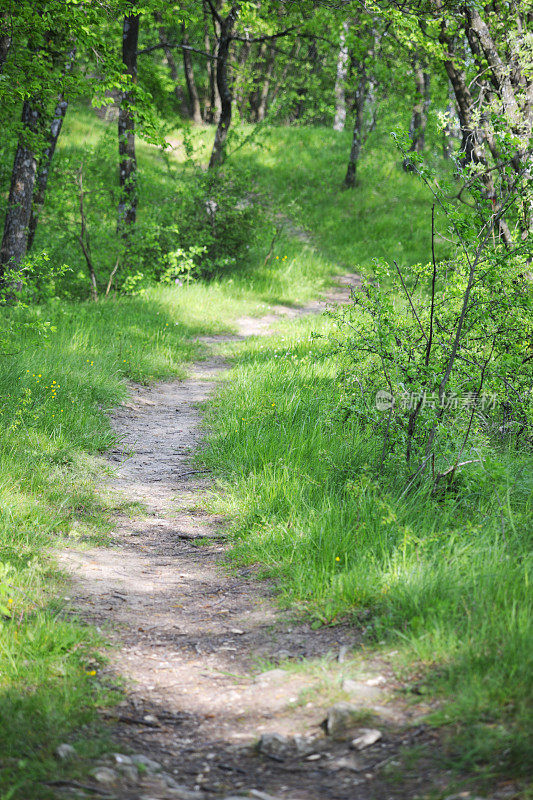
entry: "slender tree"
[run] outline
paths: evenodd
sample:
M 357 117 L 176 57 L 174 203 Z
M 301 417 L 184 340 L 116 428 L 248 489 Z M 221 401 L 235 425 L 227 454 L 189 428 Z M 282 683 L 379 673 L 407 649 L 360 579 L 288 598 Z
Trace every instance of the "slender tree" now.
M 196 84 L 192 60 L 186 28 L 184 22 L 182 25 L 182 47 L 184 70 L 188 93 L 191 117 L 196 124 L 200 124 L 203 122 L 200 103 L 199 96 Z
M 261 122 L 265 119 L 267 111 L 269 92 L 275 64 L 275 50 L 273 46 L 269 46 L 267 54 L 264 73 L 262 79 L 260 90 L 258 94 L 258 100 L 256 112 L 256 121 Z
M 132 106 L 134 98 L 133 89 L 131 88 L 122 93 L 118 119 L 119 171 L 119 180 L 120 192 L 118 210 L 118 229 L 123 236 L 127 236 L 136 220 L 137 206 L 137 165 L 135 147 L 135 120 Z M 122 58 L 125 69 L 132 86 L 137 83 L 137 57 L 140 15 L 136 13 L 124 16 L 122 40 Z
M 38 134 L 42 111 L 37 97 L 24 101 L 22 110 L 21 125 L 22 126 L 15 154 L 0 253 L 0 280 L 4 278 L 7 269 L 16 269 L 26 253 L 28 240 L 28 233 L 37 168 L 37 158 L 35 146 L 35 139 Z
M 365 106 L 368 89 L 368 77 L 363 66 L 360 71 L 360 77 L 358 86 L 356 92 L 354 115 L 354 125 L 351 145 L 346 175 L 345 174 L 344 184 L 346 188 L 352 188 L 356 185 L 357 167 L 359 158 L 364 138 L 364 118 Z
M 159 43 L 164 52 L 165 58 L 173 84 L 173 92 L 175 96 L 178 108 L 185 114 L 189 111 L 181 84 L 180 76 L 167 28 L 162 23 L 162 14 L 159 12 L 154 12 L 154 19 L 157 24 Z
M 346 119 L 346 107 L 345 88 L 348 70 L 348 63 L 349 53 L 347 43 L 347 39 L 349 28 L 349 23 L 346 19 L 341 25 L 339 50 L 337 60 L 337 66 L 335 88 L 335 114 L 333 128 L 336 132 L 344 130 Z
M 427 122 L 427 118 L 430 102 L 430 75 L 423 67 L 418 57 L 413 64 L 413 71 L 415 86 L 415 92 L 414 101 L 409 130 L 409 136 L 411 140 L 409 151 L 420 154 L 423 150 L 425 145 L 425 137 Z M 407 158 L 402 165 L 407 172 L 411 169 L 411 163 Z
M 49 124 L 46 144 L 39 160 L 35 184 L 35 189 L 28 228 L 27 250 L 32 249 L 40 213 L 45 201 L 48 182 L 53 159 L 69 103 L 68 99 L 62 91 L 58 97 L 51 122 Z M 74 48 L 70 53 L 64 68 L 64 75 L 72 69 L 75 54 Z
M 216 62 L 216 82 L 221 102 L 221 110 L 212 151 L 209 163 L 209 169 L 219 165 L 224 161 L 226 140 L 231 123 L 233 98 L 228 75 L 228 66 L 229 52 L 233 31 L 240 9 L 240 4 L 232 5 L 226 17 L 220 16 L 213 3 L 209 0 L 210 9 L 218 24 L 220 30 Z

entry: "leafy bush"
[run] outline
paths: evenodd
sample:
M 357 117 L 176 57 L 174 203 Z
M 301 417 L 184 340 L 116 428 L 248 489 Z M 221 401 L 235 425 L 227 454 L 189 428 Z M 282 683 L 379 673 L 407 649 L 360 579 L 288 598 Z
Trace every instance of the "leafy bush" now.
M 139 175 L 139 209 L 137 225 L 125 241 L 117 235 L 117 217 L 118 191 L 114 134 L 109 128 L 95 144 L 71 148 L 58 154 L 45 217 L 42 221 L 47 231 L 46 247 L 54 264 L 67 261 L 73 268 L 67 279 L 56 286 L 58 295 L 77 298 L 89 295 L 92 270 L 98 294 L 114 289 L 120 291 L 137 292 L 153 283 L 195 279 L 211 279 L 233 270 L 245 263 L 252 236 L 259 223 L 260 209 L 250 198 L 248 175 L 242 173 L 234 174 L 227 167 L 223 171 L 205 172 L 189 160 L 184 167 L 162 150 L 152 147 L 138 156 L 146 161 Z
M 499 242 L 495 230 L 501 215 L 489 205 L 482 191 L 470 186 L 477 213 L 465 215 L 440 188 L 434 189 L 435 199 L 444 212 L 458 249 L 453 260 L 436 263 L 433 245 L 433 262 L 427 266 L 415 265 L 403 270 L 394 262 L 395 270 L 377 263 L 374 278 L 353 295 L 352 307 L 333 314 L 347 334 L 340 337 L 339 350 L 344 354 L 344 415 L 356 414 L 363 425 L 379 435 L 381 444 L 377 459 L 377 468 L 403 472 L 410 487 L 421 475 L 432 473 L 433 487 L 451 485 L 461 465 L 484 460 L 478 451 L 510 439 L 522 444 L 530 441 L 533 418 L 533 326 L 531 285 L 526 257 L 528 242 L 524 237 L 514 249 Z M 505 204 L 512 220 L 512 207 L 520 205 L 520 188 L 515 186 L 509 193 Z M 432 244 L 436 233 L 432 225 Z

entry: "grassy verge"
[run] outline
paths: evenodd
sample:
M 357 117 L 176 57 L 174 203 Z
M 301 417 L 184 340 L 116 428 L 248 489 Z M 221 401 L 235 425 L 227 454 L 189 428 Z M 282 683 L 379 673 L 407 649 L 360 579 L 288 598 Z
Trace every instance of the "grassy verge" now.
M 0 690 L 0 799 L 55 796 L 42 782 L 83 771 L 84 757 L 91 758 L 105 743 L 96 726 L 96 708 L 113 700 L 113 689 L 100 683 L 98 676 L 100 638 L 85 626 L 65 617 L 59 595 L 66 593 L 53 559 L 53 548 L 93 541 L 107 530 L 112 510 L 96 489 L 104 465 L 97 455 L 114 444 L 107 412 L 127 395 L 127 380 L 145 382 L 185 375 L 188 362 L 203 355 L 201 348 L 194 340 L 197 335 L 227 332 L 239 315 L 267 313 L 269 303 L 299 303 L 315 295 L 328 283 L 335 268 L 310 247 L 282 236 L 268 264 L 264 259 L 271 232 L 259 232 L 247 263 L 223 281 L 150 289 L 141 296 L 103 299 L 98 303 L 53 300 L 29 309 L 0 309 L 3 337 L 0 358 Z M 64 740 L 74 743 L 82 759 L 71 765 L 59 764 L 53 751 Z M 93 129 L 80 126 L 80 137 Z M 51 253 L 61 245 L 51 240 Z M 75 250 L 64 255 L 74 258 Z
M 484 466 L 475 465 L 458 493 L 439 502 L 424 492 L 402 497 L 404 482 L 375 478 L 368 466 L 381 443 L 361 431 L 354 420 L 343 421 L 334 409 L 340 396 L 339 367 L 326 340 L 310 338 L 311 331 L 329 332 L 328 320 L 306 319 L 284 326 L 281 338 L 244 343 L 234 353 L 235 367 L 208 417 L 209 441 L 203 458 L 220 477 L 222 490 L 212 502 L 233 520 L 235 559 L 262 564 L 266 575 L 276 578 L 284 602 L 307 609 L 321 625 L 347 615 L 364 624 L 371 646 L 399 651 L 397 659 L 423 675 L 424 692 L 431 691 L 445 700 L 434 721 L 456 728 L 462 748 L 454 750 L 457 765 L 483 765 L 515 776 L 527 773 L 530 716 L 528 709 L 532 655 L 530 626 L 531 607 L 529 546 L 532 515 L 531 456 L 515 451 L 487 453 Z

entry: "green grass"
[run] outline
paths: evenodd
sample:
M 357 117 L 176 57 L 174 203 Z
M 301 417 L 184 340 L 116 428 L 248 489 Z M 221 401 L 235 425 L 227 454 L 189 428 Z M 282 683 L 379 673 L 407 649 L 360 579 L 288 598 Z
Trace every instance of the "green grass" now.
M 241 315 L 267 313 L 270 303 L 303 303 L 326 286 L 336 268 L 311 248 L 283 236 L 269 263 L 263 265 L 272 233 L 259 230 L 247 262 L 222 281 L 178 287 L 154 287 L 140 296 L 104 299 L 97 304 L 53 299 L 28 309 L 1 308 L 2 348 L 0 355 L 0 612 L 6 617 L 0 621 L 0 718 L 6 720 L 0 733 L 0 797 L 43 798 L 55 795 L 40 782 L 76 774 L 105 743 L 97 730 L 96 708 L 109 700 L 109 690 L 91 673 L 100 641 L 92 630 L 64 617 L 60 595 L 69 594 L 54 563 L 53 548 L 104 540 L 113 509 L 96 489 L 104 467 L 97 455 L 114 444 L 107 412 L 127 395 L 126 380 L 146 382 L 185 375 L 187 364 L 204 352 L 194 337 L 230 331 Z M 48 246 L 52 261 L 65 260 L 73 269 L 78 286 L 87 281 L 74 240 L 54 239 L 55 230 L 43 215 L 40 247 Z M 105 126 L 83 109 L 70 117 L 69 153 L 75 160 L 83 153 L 86 141 L 96 144 Z M 140 147 L 141 168 L 164 183 L 165 166 L 160 153 L 146 146 Z M 68 769 L 52 756 L 56 747 L 65 740 L 74 742 L 82 758 Z M 96 248 L 95 255 L 105 264 L 106 254 Z
M 285 325 L 280 338 L 247 342 L 234 352 L 235 367 L 207 418 L 209 441 L 202 459 L 220 477 L 220 491 L 213 499 L 214 508 L 232 518 L 234 541 L 232 556 L 240 562 L 263 564 L 264 574 L 275 578 L 285 604 L 305 608 L 317 621 L 327 623 L 343 617 L 363 618 L 370 644 L 384 642 L 402 654 L 398 657 L 422 670 L 431 692 L 446 699 L 436 719 L 468 730 L 469 748 L 462 753 L 462 762 L 471 766 L 491 758 L 493 770 L 526 774 L 532 661 L 531 632 L 531 563 L 529 554 L 532 511 L 531 458 L 518 452 L 501 453 L 481 467 L 473 467 L 458 496 L 438 502 L 423 492 L 401 498 L 404 482 L 376 479 L 369 466 L 380 443 L 351 420 L 343 423 L 334 406 L 339 399 L 338 366 L 325 341 L 310 338 L 311 331 L 332 332 L 326 320 L 308 319 Z M 503 510 L 496 496 L 508 498 Z
M 184 375 L 189 362 L 203 354 L 195 336 L 231 331 L 238 316 L 264 314 L 272 303 L 299 304 L 320 293 L 338 271 L 371 271 L 374 256 L 412 263 L 428 260 L 430 197 L 399 165 L 399 159 L 385 135 L 372 134 L 361 161 L 360 184 L 353 192 L 340 191 L 350 136 L 321 129 L 274 128 L 233 152 L 230 169 L 251 175 L 250 190 L 266 211 L 246 256 L 222 280 L 181 287 L 156 287 L 139 296 L 106 299 L 97 303 L 51 300 L 24 312 L 0 308 L 0 325 L 8 332 L 0 359 L 1 432 L 0 440 L 0 716 L 0 792 L 0 798 L 44 799 L 54 794 L 40 782 L 75 774 L 105 744 L 97 730 L 96 707 L 113 700 L 98 676 L 98 640 L 93 631 L 65 617 L 59 597 L 65 590 L 53 559 L 53 548 L 104 539 L 113 510 L 96 489 L 104 467 L 98 455 L 114 443 L 106 412 L 125 397 L 127 379 L 144 382 Z M 222 480 L 225 493 L 216 501 L 234 520 L 236 558 L 262 562 L 267 573 L 277 576 L 284 598 L 311 611 L 318 623 L 371 608 L 374 636 L 426 665 L 434 690 L 458 695 L 455 706 L 445 706 L 451 719 L 466 719 L 474 760 L 485 751 L 518 765 L 523 757 L 528 658 L 524 631 L 527 597 L 524 532 L 532 507 L 520 457 L 505 459 L 499 488 L 510 491 L 505 536 L 482 474 L 458 506 L 398 502 L 398 486 L 376 486 L 365 469 L 374 445 L 350 424 L 343 429 L 330 415 L 336 400 L 336 367 L 309 333 L 324 322 L 304 320 L 287 327 L 281 339 L 249 344 L 235 352 L 235 374 L 210 411 L 211 440 L 205 458 Z M 62 205 L 61 186 L 51 183 L 51 211 L 44 213 L 36 249 L 47 249 L 55 263 L 69 263 L 74 298 L 88 285 L 74 231 L 60 231 L 52 211 Z M 85 108 L 67 116 L 62 156 L 76 166 L 108 128 Z M 141 223 L 151 202 L 169 192 L 175 176 L 160 150 L 141 144 Z M 116 223 L 113 207 L 93 238 L 95 258 L 104 279 L 114 262 L 106 246 Z M 300 242 L 288 224 L 265 265 L 275 225 L 288 218 L 310 232 L 311 244 Z M 52 757 L 56 745 L 73 740 L 83 758 L 68 769 Z M 193 134 L 199 153 L 207 153 L 212 130 Z M 171 159 L 183 160 L 182 181 L 195 181 L 178 145 Z M 116 171 L 114 141 L 99 158 Z M 53 330 L 46 337 L 40 332 L 47 321 Z
M 401 157 L 390 135 L 392 129 L 408 122 L 389 110 L 378 127 L 368 137 L 361 154 L 357 185 L 353 190 L 345 190 L 343 184 L 351 142 L 351 131 L 335 132 L 323 127 L 291 128 L 286 126 L 266 127 L 256 134 L 252 126 L 241 126 L 229 144 L 229 163 L 237 170 L 246 169 L 252 177 L 252 189 L 309 233 L 322 258 L 343 271 L 355 269 L 370 273 L 375 259 L 396 260 L 401 264 L 426 263 L 430 258 L 431 236 L 431 193 L 414 175 L 403 171 Z M 192 133 L 196 157 L 207 163 L 212 139 L 211 130 L 200 130 Z M 437 258 L 444 258 L 449 252 L 449 244 L 437 234 Z M 448 174 L 448 166 L 437 156 L 432 156 L 432 164 L 439 174 Z M 183 158 L 179 131 L 172 139 L 177 157 Z M 438 148 L 435 131 L 430 131 L 431 144 Z M 437 228 L 440 221 L 438 208 L 436 214 Z

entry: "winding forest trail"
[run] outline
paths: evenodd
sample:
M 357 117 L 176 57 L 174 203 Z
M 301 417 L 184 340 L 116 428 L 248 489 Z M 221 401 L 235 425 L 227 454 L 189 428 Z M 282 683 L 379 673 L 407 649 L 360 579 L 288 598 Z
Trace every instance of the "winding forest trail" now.
M 379 775 L 383 764 L 390 764 L 399 749 L 426 731 L 412 727 L 414 713 L 389 697 L 396 681 L 381 663 L 365 663 L 364 670 L 341 688 L 343 659 L 358 646 L 359 631 L 349 625 L 312 630 L 307 621 L 296 620 L 274 604 L 270 585 L 253 579 L 252 568 L 229 574 L 223 563 L 225 547 L 223 521 L 202 511 L 202 497 L 212 479 L 191 467 L 191 455 L 201 440 L 199 405 L 215 391 L 216 383 L 228 365 L 217 353 L 217 342 L 268 334 L 271 324 L 282 317 L 321 312 L 328 302 L 345 303 L 357 276 L 345 276 L 327 298 L 298 309 L 277 307 L 265 318 L 240 320 L 238 336 L 204 338 L 212 354 L 195 364 L 188 380 L 131 387 L 131 397 L 112 417 L 122 448 L 110 455 L 118 466 L 110 488 L 128 501 L 142 502 L 147 514 L 117 518 L 112 546 L 69 551 L 61 560 L 72 576 L 71 607 L 86 622 L 97 625 L 114 646 L 108 671 L 126 679 L 126 698 L 108 720 L 119 748 L 133 757 L 112 756 L 98 763 L 92 773 L 94 791 L 109 797 L 150 800 L 251 797 L 302 800 L 403 797 L 405 786 L 396 793 Z M 362 709 L 361 720 L 369 710 L 383 738 L 359 753 L 346 742 L 325 736 L 320 724 L 325 716 L 325 706 L 340 698 Z M 281 661 L 315 659 L 315 670 L 271 669 Z M 208 546 L 198 546 L 195 539 L 212 539 Z M 328 674 L 328 657 L 336 672 Z M 255 746 L 262 735 L 262 753 Z

